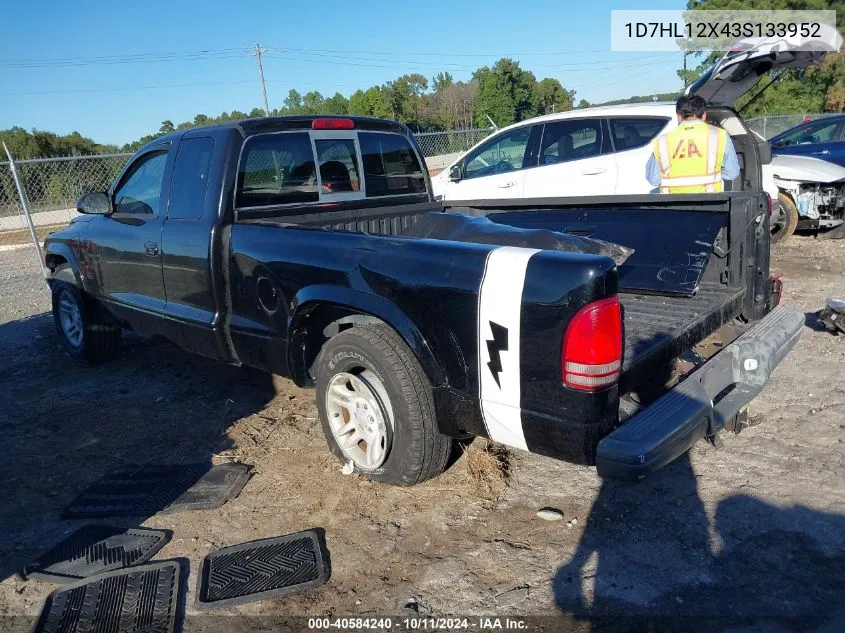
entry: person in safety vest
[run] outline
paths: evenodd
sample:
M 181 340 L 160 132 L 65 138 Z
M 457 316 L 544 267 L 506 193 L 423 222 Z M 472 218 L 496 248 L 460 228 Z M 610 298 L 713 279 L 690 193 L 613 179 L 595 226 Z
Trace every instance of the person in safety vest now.
M 651 184 L 659 188 L 660 193 L 724 192 L 724 181 L 736 178 L 740 171 L 737 155 L 730 137 L 725 130 L 706 123 L 706 103 L 703 98 L 694 95 L 680 97 L 675 104 L 679 127 L 653 140 L 652 146 L 653 152 L 646 165 L 646 177 Z

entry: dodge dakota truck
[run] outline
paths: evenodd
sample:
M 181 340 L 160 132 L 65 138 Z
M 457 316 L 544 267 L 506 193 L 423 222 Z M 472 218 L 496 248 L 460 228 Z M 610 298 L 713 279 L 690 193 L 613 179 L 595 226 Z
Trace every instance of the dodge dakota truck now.
M 295 116 L 236 121 L 171 133 L 147 144 L 129 160 L 107 192 L 88 193 L 77 202 L 81 216 L 45 240 L 45 257 L 58 333 L 70 355 L 96 363 L 114 356 L 123 329 L 164 337 L 193 353 L 290 377 L 298 386 L 315 387 L 319 416 L 330 448 L 343 463 L 372 480 L 404 485 L 419 483 L 444 471 L 454 441 L 483 436 L 512 447 L 596 468 L 604 476 L 636 481 L 678 457 L 700 439 L 744 427 L 743 411 L 799 337 L 804 315 L 778 304 L 780 284 L 769 276 L 769 199 L 760 187 L 760 163 L 766 152 L 749 136 L 734 136 L 743 172 L 730 193 L 693 195 L 650 195 L 444 203 L 434 199 L 422 157 L 409 130 L 399 123 L 360 117 Z

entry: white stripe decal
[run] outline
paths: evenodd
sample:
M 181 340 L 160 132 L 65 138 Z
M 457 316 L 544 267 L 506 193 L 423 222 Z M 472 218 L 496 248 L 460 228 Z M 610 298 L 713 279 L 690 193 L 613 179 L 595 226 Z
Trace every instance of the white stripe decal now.
M 503 246 L 494 249 L 488 254 L 484 273 L 479 291 L 478 310 L 478 356 L 479 396 L 482 415 L 488 435 L 492 440 L 527 451 L 522 424 L 520 404 L 521 391 L 520 352 L 520 321 L 524 281 L 528 262 L 538 249 Z

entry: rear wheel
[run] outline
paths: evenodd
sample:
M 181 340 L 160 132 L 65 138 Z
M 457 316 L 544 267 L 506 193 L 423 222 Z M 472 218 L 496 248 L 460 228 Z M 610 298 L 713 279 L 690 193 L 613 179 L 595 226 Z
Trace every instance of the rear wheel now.
M 784 241 L 790 237 L 796 229 L 799 218 L 798 210 L 791 198 L 784 193 L 779 193 L 778 199 L 773 205 L 772 213 L 770 220 L 771 239 L 773 243 Z
M 323 428 L 329 447 L 336 456 L 356 471 L 372 480 L 406 486 L 420 483 L 439 474 L 445 469 L 452 445 L 452 439 L 438 431 L 436 420 L 431 383 L 411 351 L 395 331 L 385 325 L 367 325 L 354 327 L 333 337 L 323 346 L 317 365 L 316 379 L 317 403 Z
M 116 355 L 121 338 L 122 330 L 118 327 L 97 322 L 86 306 L 81 293 L 76 286 L 61 281 L 54 281 L 52 287 L 52 301 L 54 321 L 60 338 L 70 356 L 92 363 L 96 363 L 111 359 Z

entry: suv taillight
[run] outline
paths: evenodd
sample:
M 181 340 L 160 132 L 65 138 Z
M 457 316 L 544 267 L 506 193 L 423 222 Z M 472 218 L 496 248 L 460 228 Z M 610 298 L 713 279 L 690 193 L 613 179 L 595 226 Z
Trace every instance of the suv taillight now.
M 577 312 L 571 321 L 564 336 L 562 351 L 562 378 L 565 385 L 571 388 L 584 391 L 596 391 L 615 384 L 620 376 L 623 349 L 621 307 L 617 296 L 591 303 Z

